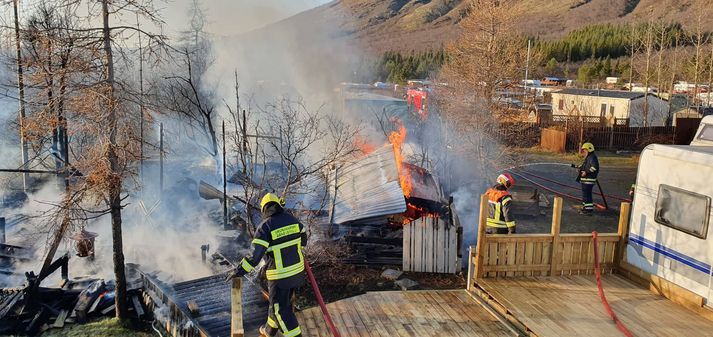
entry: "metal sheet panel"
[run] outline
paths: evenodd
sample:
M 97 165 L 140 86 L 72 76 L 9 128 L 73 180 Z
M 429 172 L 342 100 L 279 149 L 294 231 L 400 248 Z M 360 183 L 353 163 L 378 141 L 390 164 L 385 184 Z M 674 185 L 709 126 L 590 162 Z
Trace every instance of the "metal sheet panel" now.
M 337 170 L 337 189 L 334 210 L 334 222 L 339 224 L 361 219 L 378 217 L 406 212 L 406 202 L 403 191 L 400 185 L 398 171 L 392 145 L 387 145 L 377 150 L 360 160 L 347 165 Z
M 161 291 L 174 302 L 186 317 L 191 317 L 199 329 L 206 332 L 209 337 L 230 337 L 231 309 L 230 284 L 224 281 L 224 274 L 211 276 L 168 285 L 158 280 L 154 281 L 160 285 Z M 266 321 L 268 302 L 264 299 L 258 286 L 250 282 L 243 281 L 242 288 L 243 326 L 245 333 L 249 336 L 257 333 L 257 328 Z M 188 301 L 195 301 L 199 309 L 198 316 L 192 316 L 188 309 Z

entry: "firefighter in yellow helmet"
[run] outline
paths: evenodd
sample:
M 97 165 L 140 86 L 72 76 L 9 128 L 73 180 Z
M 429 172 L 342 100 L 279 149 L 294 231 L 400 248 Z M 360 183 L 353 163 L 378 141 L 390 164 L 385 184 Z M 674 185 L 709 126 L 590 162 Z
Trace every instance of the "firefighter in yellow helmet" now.
M 284 210 L 285 200 L 272 193 L 267 193 L 262 199 L 260 206 L 263 220 L 257 228 L 253 243 L 253 253 L 241 261 L 240 266 L 227 275 L 227 280 L 244 275 L 252 271 L 265 255 L 267 267 L 266 276 L 268 281 L 269 295 L 269 309 L 267 323 L 260 328 L 260 335 L 265 336 L 275 336 L 279 330 L 284 337 L 301 336 L 301 330 L 293 309 L 291 300 L 296 289 L 305 283 L 305 269 L 302 248 L 307 244 L 307 237 L 304 225 Z
M 580 213 L 586 215 L 592 215 L 594 210 L 593 195 L 593 190 L 594 186 L 597 182 L 597 178 L 600 170 L 598 158 L 595 153 L 595 149 L 592 143 L 587 142 L 581 146 L 580 153 L 584 158 L 583 163 L 577 167 L 573 163 L 572 166 L 578 168 L 578 175 L 576 181 L 581 184 L 582 196 L 583 201 Z

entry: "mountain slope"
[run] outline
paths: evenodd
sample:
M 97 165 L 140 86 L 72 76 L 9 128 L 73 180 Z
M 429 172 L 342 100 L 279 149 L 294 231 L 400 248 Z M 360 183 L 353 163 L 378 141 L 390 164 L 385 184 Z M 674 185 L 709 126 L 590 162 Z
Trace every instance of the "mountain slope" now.
M 309 26 L 324 30 L 334 39 L 360 45 L 371 51 L 379 53 L 387 50 L 410 51 L 438 47 L 452 40 L 458 33 L 458 24 L 466 13 L 467 0 L 336 0 L 330 3 L 299 14 L 249 34 L 262 34 L 267 31 L 284 31 Z M 524 33 L 545 38 L 558 37 L 571 30 L 598 23 L 615 22 L 637 22 L 648 21 L 650 17 L 655 21 L 678 22 L 690 28 L 695 25 L 697 15 L 711 5 L 709 0 L 516 0 L 513 11 L 518 23 L 517 28 Z M 708 30 L 713 30 L 713 15 L 703 16 L 701 21 Z M 305 42 L 309 42 L 309 36 L 305 36 Z

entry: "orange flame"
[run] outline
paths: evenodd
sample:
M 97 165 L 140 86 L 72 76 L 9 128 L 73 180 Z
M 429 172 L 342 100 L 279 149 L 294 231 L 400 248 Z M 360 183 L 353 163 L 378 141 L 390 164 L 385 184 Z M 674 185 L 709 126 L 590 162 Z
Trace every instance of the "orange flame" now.
M 360 135 L 356 135 L 355 144 L 364 155 L 368 155 L 376 150 L 376 147 L 370 143 Z
M 404 225 L 421 218 L 436 218 L 440 217 L 440 214 L 436 212 L 432 212 L 425 208 L 422 208 L 408 202 L 406 212 L 404 212 L 403 217 L 402 224 Z
M 403 165 L 403 156 L 401 152 L 401 148 L 407 136 L 407 130 L 401 121 L 395 118 L 393 121 L 399 130 L 393 131 L 389 136 L 389 141 L 393 146 L 395 156 L 399 175 L 400 184 L 406 197 L 411 197 L 412 189 L 411 179 L 409 169 Z

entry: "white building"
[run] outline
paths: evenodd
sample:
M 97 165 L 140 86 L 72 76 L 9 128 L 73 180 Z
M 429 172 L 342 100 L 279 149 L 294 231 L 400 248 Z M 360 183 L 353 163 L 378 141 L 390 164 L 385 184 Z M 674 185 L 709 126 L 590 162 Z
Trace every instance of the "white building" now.
M 602 124 L 608 126 L 614 125 L 616 120 L 628 120 L 629 126 L 664 126 L 669 115 L 668 112 L 669 106 L 667 102 L 652 94 L 647 94 L 636 92 L 589 89 L 579 89 L 569 88 L 552 93 L 553 115 L 562 115 L 596 117 L 601 118 Z M 648 113 L 644 116 L 644 105 L 648 100 Z M 649 123 L 644 123 L 645 118 Z

